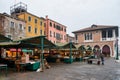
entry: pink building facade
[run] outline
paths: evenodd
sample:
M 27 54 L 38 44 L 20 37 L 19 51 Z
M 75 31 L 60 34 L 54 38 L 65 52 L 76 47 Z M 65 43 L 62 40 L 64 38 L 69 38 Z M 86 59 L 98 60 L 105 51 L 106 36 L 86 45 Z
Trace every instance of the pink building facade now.
M 45 21 L 45 34 L 47 39 L 54 43 L 65 43 L 66 41 L 66 29 L 67 27 L 57 22 L 50 19 L 49 20 L 47 15 Z

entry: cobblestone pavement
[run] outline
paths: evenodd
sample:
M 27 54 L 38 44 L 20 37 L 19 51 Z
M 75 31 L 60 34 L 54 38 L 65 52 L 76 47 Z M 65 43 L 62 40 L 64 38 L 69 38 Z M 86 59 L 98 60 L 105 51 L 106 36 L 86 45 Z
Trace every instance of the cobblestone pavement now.
M 0 75 L 0 80 L 120 80 L 120 62 L 115 62 L 115 59 L 111 58 L 106 58 L 105 61 L 105 65 L 88 64 L 85 62 L 75 62 L 71 64 L 59 63 L 54 63 L 50 64 L 51 66 L 51 68 L 49 69 L 45 69 L 44 72 L 37 72 L 33 71 L 19 72 L 20 73 L 13 71 L 14 72 L 9 72 L 7 78 L 4 74 Z

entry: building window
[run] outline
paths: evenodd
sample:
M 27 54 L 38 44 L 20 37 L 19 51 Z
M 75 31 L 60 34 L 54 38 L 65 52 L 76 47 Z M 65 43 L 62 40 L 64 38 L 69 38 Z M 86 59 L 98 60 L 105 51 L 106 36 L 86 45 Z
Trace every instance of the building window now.
M 85 40 L 87 40 L 87 35 L 85 33 L 84 36 Z
M 42 30 L 40 30 L 40 35 L 42 35 Z
M 102 38 L 112 38 L 113 37 L 113 33 L 112 29 L 108 29 L 110 30 L 103 30 L 102 33 Z
M 61 39 L 63 39 L 63 35 L 61 35 Z
M 78 40 L 78 36 L 76 35 L 75 34 L 75 39 Z
M 54 23 L 54 28 L 56 28 L 56 25 Z
M 19 37 L 19 39 L 22 39 L 22 37 Z
M 84 35 L 84 39 L 87 40 L 92 40 L 92 33 L 85 33 Z
M 35 19 L 35 23 L 37 24 L 37 19 Z
M 64 32 L 66 32 L 66 29 L 64 29 Z
M 108 38 L 112 38 L 113 37 L 113 33 L 112 30 L 108 30 Z
M 23 28 L 22 29 L 22 24 L 19 24 L 19 29 L 22 30 Z
M 92 40 L 92 33 L 89 34 L 89 39 Z
M 30 23 L 31 19 L 31 18 L 32 17 L 28 16 L 28 20 Z
M 52 31 L 50 31 L 50 37 L 52 37 Z
M 55 37 L 55 31 L 54 33 L 54 39 Z
M 102 38 L 106 38 L 106 31 L 102 31 Z
M 57 40 L 61 40 L 60 35 L 59 33 L 56 33 L 56 38 Z
M 119 28 L 117 28 L 116 30 L 115 28 L 115 33 L 116 37 L 119 37 Z
M 59 30 L 61 30 L 61 27 L 58 25 L 56 25 L 56 29 Z
M 28 26 L 28 32 L 31 32 L 31 26 Z
M 64 35 L 64 40 L 66 40 L 66 35 Z
M 46 27 L 46 23 L 44 23 L 44 27 Z
M 37 28 L 35 28 L 35 34 L 37 34 Z
M 87 33 L 87 40 L 89 40 L 89 33 Z
M 61 28 L 61 31 L 63 31 L 63 28 Z
M 11 21 L 11 25 L 10 26 L 14 28 L 15 23 Z
M 50 25 L 52 28 L 52 23 L 50 21 Z
M 40 26 L 42 26 L 42 21 L 40 21 Z

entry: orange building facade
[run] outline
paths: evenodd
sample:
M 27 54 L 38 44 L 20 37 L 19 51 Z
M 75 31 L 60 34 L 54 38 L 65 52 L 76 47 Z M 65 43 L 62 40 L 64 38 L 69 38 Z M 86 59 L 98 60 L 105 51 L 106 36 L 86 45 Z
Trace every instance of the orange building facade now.
M 10 7 L 10 10 L 11 16 L 16 17 L 25 21 L 25 29 L 26 35 L 25 33 L 26 38 L 29 37 L 39 36 L 44 35 L 44 21 L 45 21 L 43 17 L 40 17 L 30 13 L 27 11 L 27 5 L 21 2 L 19 3 L 14 5 Z
M 36 16 L 28 12 L 22 12 L 18 14 L 17 13 L 17 17 L 26 21 L 26 30 L 25 28 L 26 32 L 26 37 L 32 37 L 37 36 L 44 35 L 44 18 Z

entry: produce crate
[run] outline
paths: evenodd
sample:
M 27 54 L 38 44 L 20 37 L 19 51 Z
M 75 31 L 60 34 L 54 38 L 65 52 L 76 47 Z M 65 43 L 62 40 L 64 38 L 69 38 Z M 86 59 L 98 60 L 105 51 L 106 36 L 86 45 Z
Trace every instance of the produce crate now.
M 83 58 L 76 58 L 76 61 L 81 61 L 79 62 L 83 61 Z
M 64 58 L 64 62 L 67 63 L 72 63 L 73 61 L 73 59 L 70 60 L 69 58 Z
M 28 66 L 27 64 L 27 69 L 33 71 L 38 70 L 36 69 L 40 68 L 40 62 L 37 62 L 33 63 L 31 65 L 31 62 Z

